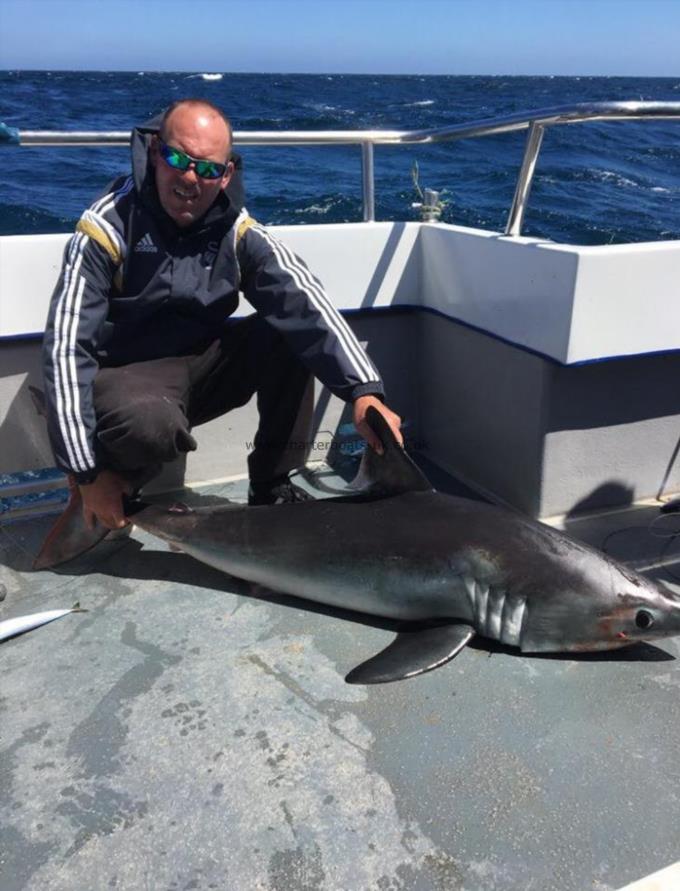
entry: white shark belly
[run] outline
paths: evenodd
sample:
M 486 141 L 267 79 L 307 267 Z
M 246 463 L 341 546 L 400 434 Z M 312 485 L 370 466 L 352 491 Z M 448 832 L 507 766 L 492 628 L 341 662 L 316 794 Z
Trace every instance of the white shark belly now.
M 282 555 L 273 556 L 265 550 L 248 554 L 236 547 L 232 549 L 211 549 L 187 541 L 181 543 L 182 550 L 205 563 L 234 576 L 280 592 L 337 607 L 407 621 L 447 618 L 470 622 L 473 616 L 466 585 L 462 579 L 446 572 L 446 567 L 425 567 L 397 557 L 377 554 L 372 560 L 348 560 L 346 555 L 308 561 L 289 559 Z

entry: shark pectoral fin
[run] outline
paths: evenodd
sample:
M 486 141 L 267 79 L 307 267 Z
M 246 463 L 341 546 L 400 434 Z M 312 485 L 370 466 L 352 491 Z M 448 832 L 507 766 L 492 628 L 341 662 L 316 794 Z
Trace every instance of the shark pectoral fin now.
M 353 669 L 345 678 L 346 682 L 352 684 L 371 684 L 384 683 L 403 679 L 424 673 L 440 666 L 453 659 L 475 634 L 474 628 L 465 624 L 448 624 L 416 630 L 400 632 L 394 640 L 382 651 Z

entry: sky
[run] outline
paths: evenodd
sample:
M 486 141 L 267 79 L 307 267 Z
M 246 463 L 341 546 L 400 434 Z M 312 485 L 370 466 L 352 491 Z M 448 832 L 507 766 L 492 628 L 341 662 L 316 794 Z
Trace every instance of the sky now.
M 679 76 L 680 72 L 680 0 L 0 0 L 0 69 L 179 71 L 206 72 L 293 72 L 326 73 Z

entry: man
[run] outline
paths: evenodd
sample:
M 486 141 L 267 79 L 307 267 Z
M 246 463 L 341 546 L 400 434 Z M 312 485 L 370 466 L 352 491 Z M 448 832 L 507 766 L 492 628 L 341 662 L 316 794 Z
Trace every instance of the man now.
M 66 250 L 61 275 L 53 296 L 44 342 L 43 355 L 49 432 L 57 463 L 69 476 L 72 487 L 71 511 L 82 500 L 83 518 L 96 536 L 126 525 L 122 496 L 140 487 L 158 472 L 162 463 L 196 448 L 191 428 L 248 401 L 257 392 L 260 423 L 248 461 L 250 481 L 249 502 L 256 505 L 298 500 L 305 496 L 287 477 L 297 463 L 287 449 L 312 371 L 333 393 L 353 404 L 354 423 L 373 448 L 381 447 L 363 418 L 371 404 L 383 414 L 399 439 L 400 418 L 383 404 L 383 388 L 378 372 L 305 264 L 248 215 L 243 205 L 239 158 L 232 155 L 231 125 L 218 108 L 203 100 L 186 99 L 173 104 L 159 120 L 132 131 L 133 175 L 116 180 L 104 196 L 84 213 Z M 225 322 L 236 307 L 240 289 L 257 312 L 244 320 Z

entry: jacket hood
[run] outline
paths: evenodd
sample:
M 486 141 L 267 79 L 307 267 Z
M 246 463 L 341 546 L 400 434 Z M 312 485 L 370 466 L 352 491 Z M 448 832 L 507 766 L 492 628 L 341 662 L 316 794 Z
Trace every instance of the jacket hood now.
M 158 134 L 164 111 L 144 123 L 134 128 L 131 133 L 132 172 L 136 189 L 144 202 L 149 205 L 154 212 L 161 215 L 171 222 L 160 204 L 155 183 L 154 171 L 149 159 L 149 148 L 152 136 Z M 189 228 L 190 230 L 201 229 L 206 225 L 212 225 L 223 219 L 230 227 L 245 204 L 245 195 L 242 176 L 242 157 L 232 151 L 230 159 L 234 165 L 234 172 L 228 185 L 204 216 Z

